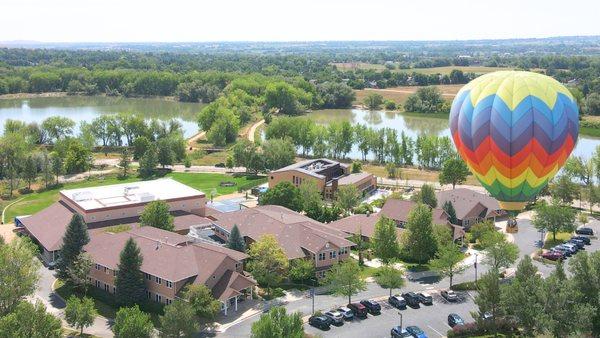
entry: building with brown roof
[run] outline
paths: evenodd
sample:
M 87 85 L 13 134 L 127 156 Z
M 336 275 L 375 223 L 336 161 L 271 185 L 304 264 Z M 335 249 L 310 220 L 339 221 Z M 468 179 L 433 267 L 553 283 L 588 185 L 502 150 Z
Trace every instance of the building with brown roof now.
M 144 273 L 147 298 L 160 303 L 170 304 L 187 285 L 203 284 L 212 290 L 213 296 L 222 303 L 222 309 L 227 315 L 227 309 L 232 305 L 236 311 L 238 299 L 251 296 L 252 289 L 257 283 L 242 271 L 244 261 L 248 255 L 213 244 L 201 243 L 190 243 L 189 237 L 152 227 L 136 227 L 131 230 L 117 233 L 96 232 L 84 249 L 90 256 L 95 264 L 90 273 L 90 278 L 93 285 L 110 293 L 116 292 L 115 282 L 121 251 L 130 237 L 136 242 L 144 259 L 140 270 Z
M 350 234 L 361 234 L 365 240 L 369 240 L 373 237 L 375 230 L 375 225 L 382 215 L 395 221 L 397 226 L 396 230 L 399 239 L 404 230 L 409 214 L 417 204 L 415 202 L 396 199 L 388 198 L 382 208 L 380 212 L 371 215 L 365 214 L 360 214 L 352 215 L 330 223 L 327 225 Z M 447 225 L 452 232 L 453 238 L 455 240 L 461 239 L 465 233 L 463 227 L 450 224 L 447 213 L 443 209 L 435 208 L 432 211 L 433 224 Z
M 449 201 L 454 207 L 459 224 L 468 229 L 470 226 L 483 220 L 491 220 L 495 221 L 496 217 L 507 215 L 506 212 L 500 208 L 498 201 L 492 197 L 466 188 L 457 188 L 452 190 L 444 190 L 436 193 L 438 205 L 442 206 Z
M 314 262 L 318 277 L 323 277 L 326 270 L 339 261 L 349 257 L 350 247 L 355 244 L 347 239 L 348 234 L 281 206 L 267 205 L 238 211 L 213 215 L 215 232 L 219 237 L 226 241 L 233 226 L 237 225 L 248 246 L 266 234 L 273 234 L 289 259 L 308 259 Z
M 286 181 L 290 182 L 296 186 L 308 180 L 315 182 L 317 186 L 322 192 L 324 197 L 328 199 L 332 199 L 338 188 L 345 185 L 354 185 L 361 193 L 366 194 L 376 188 L 377 184 L 376 179 L 372 174 L 366 173 L 349 173 L 349 165 L 328 159 L 323 158 L 306 160 L 269 172 L 269 187 L 271 188 L 281 182 Z

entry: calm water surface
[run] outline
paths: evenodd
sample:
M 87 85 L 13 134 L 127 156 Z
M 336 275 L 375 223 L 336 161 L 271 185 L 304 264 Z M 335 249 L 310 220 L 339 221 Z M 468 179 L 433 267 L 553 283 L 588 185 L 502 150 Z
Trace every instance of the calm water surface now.
M 68 96 L 66 97 L 32 98 L 28 99 L 0 99 L 0 127 L 8 119 L 15 119 L 27 122 L 36 122 L 40 123 L 45 119 L 51 116 L 62 116 L 70 118 L 78 124 L 82 121 L 90 121 L 101 114 L 122 113 L 135 113 L 148 119 L 155 118 L 166 120 L 176 118 L 183 126 L 185 137 L 192 137 L 199 129 L 196 120 L 197 113 L 202 109 L 203 105 L 198 103 L 185 103 L 160 99 L 147 99 L 97 96 Z

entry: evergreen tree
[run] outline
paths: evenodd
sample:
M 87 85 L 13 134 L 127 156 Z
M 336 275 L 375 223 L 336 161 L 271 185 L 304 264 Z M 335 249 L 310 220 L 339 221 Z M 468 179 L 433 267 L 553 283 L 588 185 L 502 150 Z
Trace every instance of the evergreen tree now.
M 428 184 L 423 184 L 419 193 L 415 195 L 414 195 L 417 202 L 419 202 L 427 205 L 431 208 L 436 208 L 437 206 L 437 200 L 435 194 L 435 190 L 433 186 Z
M 399 256 L 400 250 L 398 243 L 396 228 L 396 224 L 392 219 L 382 216 L 375 225 L 374 235 L 372 240 L 371 247 L 373 249 L 374 255 L 387 265 L 390 261 Z
M 119 164 L 120 168 L 121 166 L 122 173 L 122 177 L 127 177 L 129 173 L 130 163 L 131 163 L 130 158 L 129 152 L 128 152 L 127 148 L 124 148 L 123 152 L 122 152 Z
M 416 262 L 421 263 L 426 263 L 434 256 L 437 251 L 437 242 L 434 234 L 432 220 L 432 211 L 426 204 L 418 204 L 409 214 L 406 226 L 407 232 L 406 241 L 404 246 L 406 249 L 409 257 Z
M 230 249 L 235 250 L 241 252 L 245 252 L 246 248 L 245 242 L 239 230 L 238 226 L 235 223 L 228 238 L 227 247 Z
M 443 210 L 448 214 L 448 218 L 451 224 L 455 224 L 456 225 L 458 224 L 458 220 L 456 216 L 456 212 L 454 207 L 451 201 L 446 201 L 443 206 Z
M 153 175 L 157 165 L 158 165 L 158 158 L 156 145 L 154 143 L 150 143 L 147 149 L 141 157 L 139 161 L 139 172 L 141 177 L 146 178 L 150 177 Z
M 140 270 L 143 260 L 140 250 L 135 242 L 132 238 L 129 238 L 120 254 L 120 260 L 115 283 L 117 301 L 124 305 L 129 306 L 143 301 L 145 294 L 145 286 L 142 272 Z
M 69 277 L 69 268 L 71 268 L 73 263 L 79 255 L 83 252 L 83 248 L 89 241 L 89 236 L 87 226 L 82 216 L 78 214 L 74 214 L 70 222 L 67 227 L 65 234 L 63 238 L 63 243 L 60 250 L 61 254 L 57 263 L 58 277 L 64 279 Z

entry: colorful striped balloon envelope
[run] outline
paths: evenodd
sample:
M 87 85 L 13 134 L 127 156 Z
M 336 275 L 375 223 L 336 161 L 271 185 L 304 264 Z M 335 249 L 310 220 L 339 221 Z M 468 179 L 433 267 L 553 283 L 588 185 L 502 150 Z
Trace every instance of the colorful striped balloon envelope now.
M 505 210 L 520 210 L 541 191 L 561 168 L 576 145 L 579 125 L 578 118 L 578 108 L 575 100 L 568 89 L 553 78 L 537 73 L 521 71 L 499 71 L 478 77 L 466 85 L 459 91 L 452 104 L 450 115 L 450 129 L 458 152 L 476 177 Z

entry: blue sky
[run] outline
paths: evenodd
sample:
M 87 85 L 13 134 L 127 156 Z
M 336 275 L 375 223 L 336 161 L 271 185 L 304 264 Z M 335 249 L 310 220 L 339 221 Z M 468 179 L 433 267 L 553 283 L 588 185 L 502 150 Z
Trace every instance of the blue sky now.
M 541 37 L 575 35 L 600 35 L 600 0 L 508 0 L 486 1 L 456 0 L 452 1 L 434 0 L 342 0 L 168 0 L 1 0 L 0 7 L 0 41 L 33 40 L 49 42 L 105 41 L 266 41 L 351 40 L 437 40 Z

